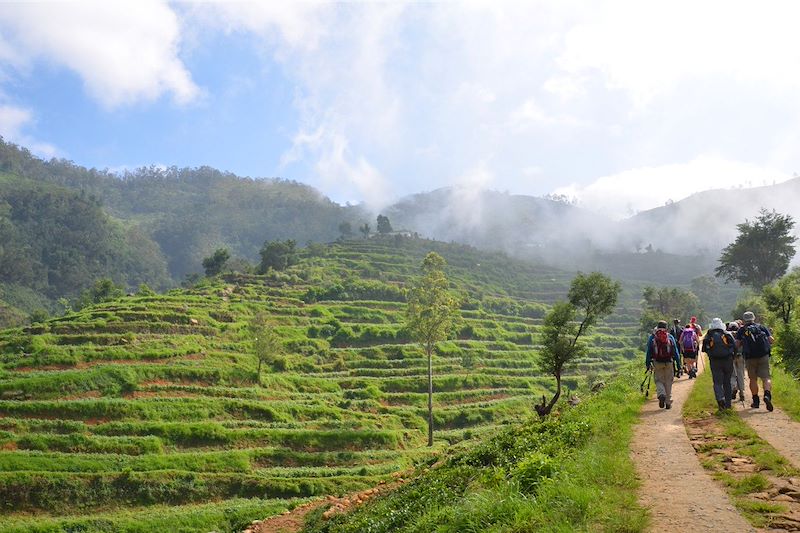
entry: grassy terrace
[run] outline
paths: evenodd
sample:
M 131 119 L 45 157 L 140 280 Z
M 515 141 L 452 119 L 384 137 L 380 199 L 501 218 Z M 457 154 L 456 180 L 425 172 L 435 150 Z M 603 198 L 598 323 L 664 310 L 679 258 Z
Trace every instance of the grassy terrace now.
M 57 531 L 66 528 L 84 531 L 165 530 L 184 523 L 187 531 L 234 530 L 254 519 L 277 513 L 313 495 L 340 494 L 377 484 L 397 471 L 432 461 L 436 454 L 452 444 L 467 447 L 530 412 L 532 400 L 554 387 L 552 381 L 536 370 L 536 333 L 549 303 L 564 297 L 572 275 L 453 245 L 418 240 L 370 239 L 311 249 L 287 272 L 258 276 L 234 275 L 163 295 L 131 296 L 29 327 L 0 333 L 0 531 Z M 441 344 L 434 360 L 436 447 L 425 448 L 426 362 L 420 347 L 410 343 L 402 327 L 404 285 L 416 275 L 423 255 L 433 248 L 448 260 L 448 275 L 462 301 L 462 317 L 452 340 Z M 636 354 L 636 309 L 624 306 L 588 339 L 592 347 L 564 383 L 574 388 L 591 375 L 602 375 Z M 259 383 L 246 329 L 249 320 L 261 311 L 270 314 L 287 352 L 263 372 Z

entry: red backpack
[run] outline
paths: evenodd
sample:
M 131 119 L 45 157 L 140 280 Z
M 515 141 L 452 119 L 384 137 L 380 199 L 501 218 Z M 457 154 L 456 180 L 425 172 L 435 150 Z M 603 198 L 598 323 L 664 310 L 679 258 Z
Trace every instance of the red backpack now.
M 653 359 L 658 362 L 670 362 L 673 358 L 673 352 L 672 344 L 669 339 L 669 334 L 666 329 L 656 329 L 654 336 L 654 340 Z

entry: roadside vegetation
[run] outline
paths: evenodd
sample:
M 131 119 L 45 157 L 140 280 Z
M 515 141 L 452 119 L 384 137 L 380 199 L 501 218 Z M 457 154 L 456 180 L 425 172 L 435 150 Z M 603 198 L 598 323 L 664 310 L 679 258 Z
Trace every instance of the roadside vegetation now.
M 646 511 L 637 504 L 636 493 L 637 483 L 629 452 L 630 438 L 643 400 L 635 385 L 637 374 L 632 365 L 626 365 L 621 374 L 595 395 L 583 389 L 580 394 L 587 399 L 573 408 L 563 404 L 560 410 L 543 419 L 532 415 L 522 423 L 508 428 L 479 444 L 450 454 L 435 467 L 417 472 L 417 478 L 385 496 L 370 502 L 350 513 L 325 518 L 321 509 L 309 517 L 305 533 L 455 532 L 472 531 L 514 532 L 519 531 L 643 531 L 647 524 Z

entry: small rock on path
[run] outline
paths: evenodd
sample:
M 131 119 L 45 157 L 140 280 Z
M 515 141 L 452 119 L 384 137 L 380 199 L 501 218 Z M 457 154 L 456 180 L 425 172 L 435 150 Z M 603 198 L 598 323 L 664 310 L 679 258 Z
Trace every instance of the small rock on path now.
M 632 455 L 641 483 L 639 494 L 639 503 L 650 510 L 652 520 L 650 531 L 657 532 L 703 531 L 714 532 L 726 531 L 747 532 L 756 531 L 735 508 L 726 494 L 705 471 L 699 461 L 691 444 L 682 420 L 682 408 L 695 382 L 685 377 L 676 380 L 673 386 L 673 404 L 671 410 L 660 409 L 653 393 L 654 383 L 651 387 L 651 397 L 641 410 L 640 422 L 636 427 L 631 447 Z

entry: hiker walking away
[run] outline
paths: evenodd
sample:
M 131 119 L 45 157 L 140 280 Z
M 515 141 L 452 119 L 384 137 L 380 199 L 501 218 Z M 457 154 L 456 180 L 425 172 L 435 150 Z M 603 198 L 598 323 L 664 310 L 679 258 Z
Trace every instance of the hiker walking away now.
M 679 319 L 674 319 L 672 327 L 669 329 L 669 333 L 673 336 L 674 339 L 679 339 L 682 332 L 683 328 Z M 680 377 L 682 375 L 682 371 L 685 370 L 680 362 L 679 362 L 677 370 L 677 377 Z M 677 344 L 678 351 L 680 357 L 680 344 Z
M 675 339 L 668 331 L 666 321 L 659 321 L 654 332 L 648 339 L 645 364 L 648 370 L 652 369 L 660 408 L 672 409 L 672 385 L 674 378 L 676 365 L 680 364 L 680 357 Z
M 771 387 L 771 379 L 769 361 L 772 344 L 774 340 L 769 330 L 766 326 L 755 322 L 755 316 L 753 312 L 747 310 L 742 317 L 744 324 L 737 332 L 736 339 L 741 345 L 747 371 L 752 399 L 751 408 L 760 408 L 758 390 L 758 378 L 761 378 L 764 391 L 764 402 L 769 412 L 773 410 Z
M 744 383 L 745 363 L 742 354 L 742 346 L 737 341 L 736 346 L 736 351 L 733 358 L 733 375 L 731 376 L 732 394 L 732 398 L 734 398 L 738 395 L 739 401 L 744 402 Z M 727 330 L 735 337 L 739 326 L 736 321 L 732 321 L 727 326 Z
M 681 347 L 681 350 L 689 379 L 696 378 L 697 372 L 696 361 L 697 361 L 699 346 L 699 337 L 696 330 L 690 321 L 683 330 L 678 341 Z
M 731 408 L 732 393 L 731 378 L 733 371 L 733 358 L 736 351 L 736 342 L 732 335 L 726 331 L 725 325 L 720 318 L 714 318 L 711 322 L 709 329 L 702 342 L 702 351 L 708 354 L 712 374 L 714 393 L 720 410 Z
M 702 338 L 703 335 L 702 328 L 697 321 L 697 319 L 694 315 L 690 317 L 690 322 L 689 324 L 694 328 L 698 338 Z

